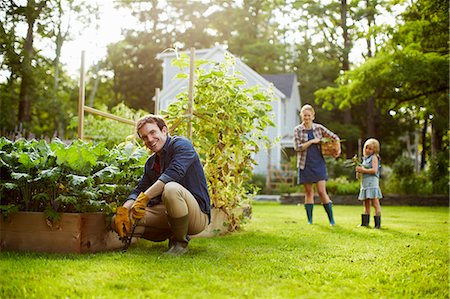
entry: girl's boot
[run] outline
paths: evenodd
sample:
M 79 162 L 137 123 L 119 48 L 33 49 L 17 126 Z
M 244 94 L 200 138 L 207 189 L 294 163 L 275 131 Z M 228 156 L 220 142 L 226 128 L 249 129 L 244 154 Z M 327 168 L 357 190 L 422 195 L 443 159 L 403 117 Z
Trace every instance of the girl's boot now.
M 312 224 L 313 222 L 313 210 L 314 204 L 305 204 L 305 207 L 307 215 L 308 220 L 308 224 Z
M 376 229 L 380 229 L 381 227 L 381 215 L 379 216 L 374 216 L 375 225 L 374 228 Z
M 326 204 L 323 204 L 325 210 L 328 216 L 329 220 L 331 226 L 334 226 L 335 224 L 335 222 L 333 216 L 332 206 L 332 202 L 330 202 Z
M 367 227 L 369 226 L 370 219 L 370 215 L 368 214 L 361 214 L 361 224 L 358 226 L 362 226 Z

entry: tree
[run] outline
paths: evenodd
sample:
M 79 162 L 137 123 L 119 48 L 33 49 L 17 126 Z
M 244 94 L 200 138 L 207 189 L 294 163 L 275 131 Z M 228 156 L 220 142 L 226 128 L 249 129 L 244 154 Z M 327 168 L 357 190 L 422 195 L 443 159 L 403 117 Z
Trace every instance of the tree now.
M 0 83 L 0 102 L 1 110 L 0 127 L 4 130 L 10 132 L 22 128 L 38 136 L 42 134 L 50 136 L 57 130 L 62 135 L 70 117 L 70 112 L 77 107 L 70 108 L 70 98 L 75 87 L 72 80 L 65 73 L 59 61 L 63 44 L 69 37 L 69 28 L 63 29 L 62 22 L 68 15 L 73 13 L 78 17 L 85 12 L 81 7 L 89 7 L 83 3 L 77 4 L 75 0 L 54 0 L 40 1 L 31 0 L 27 1 L 3 1 L 0 5 L 4 17 L 0 22 L 0 36 L 2 43 L 0 50 L 1 66 L 6 76 L 6 80 Z M 49 46 L 54 45 L 54 58 L 45 56 L 43 49 Z M 22 36 L 16 29 L 25 26 L 27 30 Z
M 378 107 L 386 114 L 409 114 L 416 124 L 427 123 L 430 119 L 433 130 L 432 147 L 434 152 L 441 151 L 449 147 L 445 135 L 446 127 L 444 119 L 448 120 L 448 91 L 449 87 L 448 78 L 449 61 L 447 39 L 448 41 L 448 16 L 444 7 L 446 1 L 438 1 L 420 0 L 407 9 L 404 15 L 405 24 L 399 26 L 391 39 L 374 57 L 369 59 L 359 67 L 345 73 L 338 80 L 338 86 L 320 90 L 315 94 L 327 104 L 340 107 L 361 104 L 371 97 L 375 98 Z

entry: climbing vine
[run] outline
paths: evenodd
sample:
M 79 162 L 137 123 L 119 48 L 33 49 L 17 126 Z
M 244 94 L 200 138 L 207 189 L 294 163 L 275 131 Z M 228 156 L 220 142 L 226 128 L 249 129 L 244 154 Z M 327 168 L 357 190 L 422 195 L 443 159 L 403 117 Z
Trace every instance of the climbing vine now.
M 229 223 L 228 229 L 232 231 L 240 227 L 242 218 L 236 211 L 256 193 L 256 187 L 250 183 L 253 168 L 256 162 L 253 158 L 258 151 L 269 144 L 269 140 L 264 134 L 265 127 L 273 126 L 271 115 L 273 94 L 271 90 L 262 90 L 256 86 L 250 88 L 245 86 L 246 83 L 242 75 L 234 70 L 235 62 L 233 56 L 227 56 L 223 63 L 204 61 L 197 61 L 196 65 L 192 117 L 187 114 L 188 104 L 188 92 L 183 92 L 177 95 L 177 100 L 162 112 L 171 129 L 171 133 L 177 135 L 188 136 L 188 122 L 191 121 L 192 129 L 192 141 L 199 154 L 203 164 L 209 187 L 212 207 L 220 209 L 226 213 Z M 189 59 L 186 55 L 182 55 L 173 63 L 181 68 L 186 68 L 189 64 Z M 180 74 L 179 78 L 187 78 L 187 74 Z

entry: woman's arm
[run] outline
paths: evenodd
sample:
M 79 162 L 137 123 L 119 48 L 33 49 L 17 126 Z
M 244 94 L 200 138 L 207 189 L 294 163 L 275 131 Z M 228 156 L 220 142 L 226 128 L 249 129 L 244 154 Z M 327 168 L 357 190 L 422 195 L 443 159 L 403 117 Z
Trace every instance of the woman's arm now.
M 301 142 L 303 141 L 301 137 L 301 130 L 297 128 L 294 131 L 294 150 L 298 152 L 305 151 L 310 145 L 319 143 L 320 142 L 320 138 L 316 138 L 309 140 L 305 142 Z
M 312 144 L 316 144 L 320 143 L 320 138 L 315 138 L 313 139 L 312 139 L 306 142 L 302 143 L 299 151 L 304 151 L 308 149 L 306 148 L 309 148 Z

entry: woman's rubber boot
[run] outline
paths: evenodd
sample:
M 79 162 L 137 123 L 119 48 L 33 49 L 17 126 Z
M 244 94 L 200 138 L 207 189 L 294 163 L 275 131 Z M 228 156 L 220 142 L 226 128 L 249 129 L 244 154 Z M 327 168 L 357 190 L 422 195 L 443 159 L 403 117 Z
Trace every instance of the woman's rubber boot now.
M 374 216 L 374 218 L 375 224 L 374 229 L 380 229 L 381 227 L 381 215 L 379 216 Z
M 332 202 L 330 202 L 326 204 L 323 204 L 325 210 L 328 216 L 329 220 L 331 226 L 334 226 L 335 224 L 334 218 L 333 215 L 332 206 Z
M 369 225 L 370 219 L 370 215 L 368 214 L 361 214 L 361 224 L 358 226 L 368 227 Z
M 170 224 L 173 235 L 170 241 L 170 248 L 165 254 L 178 256 L 185 254 L 188 250 L 188 246 L 189 238 L 187 237 L 189 222 L 189 215 L 178 218 L 173 218 L 168 216 L 169 224 Z
M 305 207 L 307 215 L 308 220 L 308 224 L 312 224 L 313 222 L 313 210 L 314 204 L 305 204 Z

